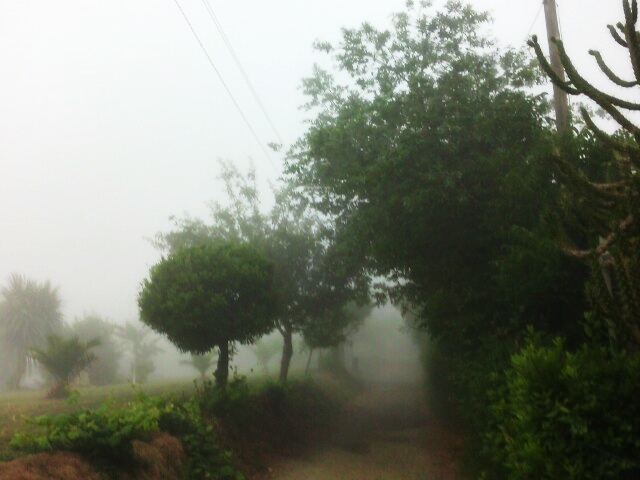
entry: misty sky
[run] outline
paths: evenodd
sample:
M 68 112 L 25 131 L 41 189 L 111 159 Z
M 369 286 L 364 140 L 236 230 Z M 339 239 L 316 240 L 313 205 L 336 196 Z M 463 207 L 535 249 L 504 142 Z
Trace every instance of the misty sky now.
M 213 1 L 209 3 L 277 131 L 273 130 L 245 83 L 201 0 L 178 1 L 258 138 L 257 142 L 207 59 L 174 0 L 2 0 L 0 6 L 0 283 L 4 287 L 10 273 L 21 273 L 39 281 L 49 280 L 59 289 L 66 321 L 92 311 L 119 323 L 137 318 L 136 298 L 139 284 L 160 256 L 147 239 L 170 228 L 169 215 L 206 216 L 208 201 L 221 198 L 217 158 L 233 161 L 244 171 L 252 160 L 264 184 L 281 174 L 282 156 L 267 149 L 266 143 L 282 140 L 286 150 L 304 131 L 300 81 L 322 57 L 312 51 L 313 40 L 338 40 L 341 27 L 354 27 L 365 21 L 384 27 L 391 13 L 402 9 L 405 0 L 329 0 Z M 598 47 L 603 53 L 621 50 L 609 39 L 605 25 L 622 19 L 621 0 L 558 0 L 564 42 L 580 64 L 593 64 L 586 50 Z M 471 0 L 478 9 L 494 11 L 493 35 L 506 45 L 523 46 L 528 33 L 545 36 L 541 0 Z

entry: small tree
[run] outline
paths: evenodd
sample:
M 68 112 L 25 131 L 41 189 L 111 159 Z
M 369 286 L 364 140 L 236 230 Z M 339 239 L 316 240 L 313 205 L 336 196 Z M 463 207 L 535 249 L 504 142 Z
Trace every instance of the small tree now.
M 227 383 L 231 343 L 236 341 L 245 344 L 252 343 L 256 338 L 273 330 L 277 303 L 273 275 L 273 265 L 250 245 L 227 242 L 202 245 L 181 249 L 162 260 L 151 269 L 150 277 L 143 282 L 138 301 L 142 321 L 153 329 L 166 335 L 180 350 L 198 354 L 206 353 L 217 346 L 219 353 L 215 377 L 217 386 L 225 387 Z
M 68 396 L 68 386 L 77 375 L 97 358 L 90 350 L 99 344 L 99 340 L 95 339 L 85 342 L 81 341 L 77 336 L 66 338 L 56 335 L 49 335 L 46 340 L 46 345 L 43 349 L 36 348 L 30 349 L 29 355 L 35 360 L 54 378 L 55 384 L 48 394 L 48 398 L 59 398 Z

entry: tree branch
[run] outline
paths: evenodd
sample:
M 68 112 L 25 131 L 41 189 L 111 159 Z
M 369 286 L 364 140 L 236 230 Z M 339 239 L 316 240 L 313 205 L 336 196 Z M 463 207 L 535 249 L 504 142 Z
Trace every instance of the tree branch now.
M 618 232 L 611 232 L 608 236 L 604 238 L 596 248 L 587 250 L 583 250 L 565 249 L 565 253 L 576 258 L 585 258 L 593 254 L 600 255 L 604 254 L 615 242 L 619 238 L 619 233 L 623 233 L 627 229 L 634 223 L 634 218 L 632 214 L 629 214 L 618 226 Z
M 638 80 L 632 81 L 626 81 L 617 76 L 606 64 L 603 59 L 601 53 L 595 50 L 589 50 L 589 54 L 595 57 L 597 63 L 603 73 L 614 83 L 622 87 L 628 88 L 636 86 L 639 84 Z

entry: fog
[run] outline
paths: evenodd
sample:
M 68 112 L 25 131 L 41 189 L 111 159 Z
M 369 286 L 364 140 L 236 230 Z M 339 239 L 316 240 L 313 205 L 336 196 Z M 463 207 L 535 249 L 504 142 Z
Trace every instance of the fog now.
M 348 372 L 365 385 L 378 384 L 413 384 L 422 383 L 423 377 L 419 346 L 412 331 L 407 327 L 399 311 L 391 306 L 373 309 L 371 314 L 355 332 L 350 334 L 341 351 L 344 364 Z M 257 378 L 270 378 L 276 381 L 278 377 L 282 343 L 282 338 L 277 331 L 262 338 L 259 342 L 268 345 L 274 349 L 266 365 L 261 364 L 257 355 L 255 345 L 236 346 L 237 350 L 231 362 L 231 374 L 235 373 Z M 192 367 L 183 363 L 189 360 L 189 355 L 180 353 L 171 343 L 164 339 L 158 344 L 162 350 L 154 359 L 155 369 L 149 377 L 149 381 L 181 380 L 196 379 L 199 373 Z M 294 338 L 294 356 L 292 360 L 290 375 L 293 379 L 305 375 L 309 353 L 300 336 Z M 329 356 L 330 352 L 321 350 L 312 353 L 309 373 L 314 374 L 323 368 L 323 360 Z M 122 360 L 126 366 L 128 358 Z M 208 374 L 211 379 L 212 370 Z
M 207 216 L 207 202 L 221 198 L 216 159 L 228 159 L 243 169 L 252 161 L 263 186 L 282 175 L 282 153 L 265 153 L 268 141 L 282 142 L 286 150 L 304 131 L 303 97 L 299 87 L 321 56 L 312 51 L 314 39 L 337 41 L 342 27 L 355 27 L 365 21 L 384 27 L 391 13 L 402 9 L 405 0 L 301 2 L 278 0 L 270 2 L 229 2 L 209 3 L 275 127 L 267 121 L 202 4 L 193 0 L 178 1 L 232 95 L 231 99 L 174 1 L 37 1 L 0 3 L 0 16 L 0 158 L 3 168 L 0 178 L 0 285 L 13 272 L 58 286 L 66 321 L 92 311 L 117 323 L 137 319 L 136 297 L 140 283 L 161 254 L 147 240 L 170 227 L 170 215 Z M 595 71 L 594 63 L 586 50 L 597 46 L 608 54 L 621 52 L 609 39 L 604 25 L 621 19 L 620 1 L 584 0 L 559 0 L 561 27 L 568 50 L 576 56 L 576 65 Z M 490 31 L 501 43 L 521 47 L 529 34 L 544 36 L 544 19 L 540 12 L 542 1 L 519 2 L 517 8 L 512 0 L 472 0 L 475 8 L 492 10 L 495 20 Z

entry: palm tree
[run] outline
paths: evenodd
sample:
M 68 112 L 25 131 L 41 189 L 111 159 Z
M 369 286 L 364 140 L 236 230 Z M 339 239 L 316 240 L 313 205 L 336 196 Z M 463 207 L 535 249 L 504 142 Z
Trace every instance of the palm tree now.
M 85 342 L 81 341 L 78 336 L 67 338 L 54 334 L 47 336 L 45 348 L 32 348 L 29 353 L 31 357 L 39 363 L 53 377 L 55 384 L 46 396 L 50 398 L 59 398 L 68 396 L 68 386 L 77 375 L 94 361 L 97 357 L 89 350 L 100 344 L 98 338 Z
M 29 348 L 43 346 L 48 335 L 62 328 L 62 316 L 60 312 L 60 301 L 57 289 L 52 287 L 49 282 L 40 283 L 17 274 L 12 274 L 9 278 L 9 285 L 1 290 L 3 298 L 0 302 L 0 358 L 3 366 L 2 373 L 4 382 L 11 388 L 18 388 L 21 380 L 33 363 L 29 355 Z
M 217 356 L 216 351 L 212 350 L 204 354 L 190 354 L 190 359 L 181 361 L 181 363 L 187 365 L 191 366 L 199 372 L 200 376 L 200 380 L 205 381 L 207 372 L 213 368 L 216 364 Z

